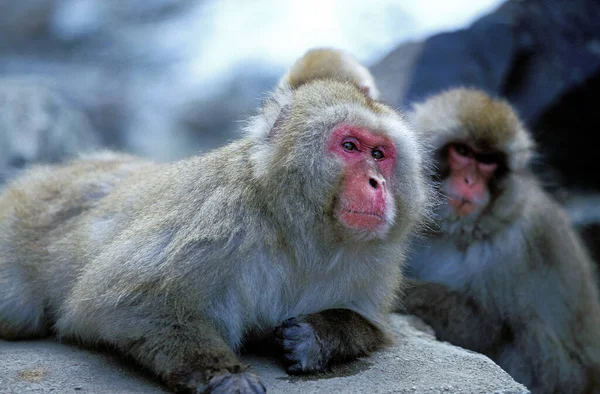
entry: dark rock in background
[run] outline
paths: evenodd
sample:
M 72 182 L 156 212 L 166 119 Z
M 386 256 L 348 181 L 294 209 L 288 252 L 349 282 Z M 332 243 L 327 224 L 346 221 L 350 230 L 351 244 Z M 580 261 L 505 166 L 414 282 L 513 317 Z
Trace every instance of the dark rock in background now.
M 569 207 L 569 213 L 585 210 L 583 214 L 571 215 L 576 224 L 586 231 L 586 238 L 596 257 L 600 255 L 597 231 L 593 231 L 594 223 L 600 224 L 600 204 L 584 204 L 579 196 L 600 193 L 600 166 L 597 161 L 594 137 L 600 129 L 600 117 L 597 107 L 600 89 L 600 2 L 593 0 L 564 1 L 560 0 L 509 0 L 494 12 L 479 19 L 467 29 L 435 35 L 420 43 L 406 44 L 399 47 L 371 69 L 379 81 L 387 81 L 381 85 L 382 96 L 397 106 L 406 106 L 412 101 L 421 100 L 442 90 L 458 86 L 477 87 L 493 95 L 507 98 L 515 107 L 533 133 L 538 144 L 539 156 L 534 164 L 534 169 L 540 176 L 548 190 Z M 594 218 L 595 222 L 583 221 L 583 217 Z
M 562 187 L 575 188 L 588 188 L 596 191 L 600 190 L 600 165 L 597 160 L 599 150 L 595 142 L 595 137 L 600 129 L 600 114 L 598 110 L 598 104 L 600 97 L 600 66 L 594 74 L 588 77 L 583 83 L 574 85 L 544 110 L 539 117 L 533 120 L 531 126 L 536 134 L 536 139 L 542 150 L 543 155 L 540 161 L 550 163 L 558 174 L 555 178 Z M 597 56 L 600 60 L 600 24 L 598 24 L 598 51 Z
M 32 163 L 46 163 L 57 162 L 69 157 L 98 148 L 100 143 L 87 118 L 74 103 L 70 103 L 48 85 L 30 78 L 15 79 L 0 78 L 0 184 L 9 177 Z
M 411 86 L 413 82 L 414 74 L 417 70 L 415 66 L 422 53 L 425 42 L 410 42 L 401 45 L 389 54 L 381 61 L 369 69 L 374 75 L 381 94 L 381 99 L 386 102 L 396 106 L 401 106 L 405 99 L 408 90 Z
M 600 262 L 600 247 L 597 246 L 600 245 L 600 224 L 592 224 L 590 225 L 586 225 L 581 227 L 581 234 L 585 242 L 590 246 L 591 256 L 596 262 Z

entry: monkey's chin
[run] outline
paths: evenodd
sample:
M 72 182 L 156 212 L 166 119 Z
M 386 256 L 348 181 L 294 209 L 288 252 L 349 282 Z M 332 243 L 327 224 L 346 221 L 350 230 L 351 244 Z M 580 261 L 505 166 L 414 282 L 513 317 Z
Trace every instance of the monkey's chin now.
M 477 203 L 460 198 L 456 198 L 452 196 L 449 196 L 448 203 L 452 208 L 455 214 L 460 217 L 467 216 L 472 214 L 477 211 L 479 211 L 479 207 Z
M 388 226 L 384 215 L 380 213 L 375 213 L 360 211 L 345 208 L 339 210 L 338 217 L 343 225 L 350 230 L 364 235 L 369 234 L 374 238 L 378 235 L 386 232 Z

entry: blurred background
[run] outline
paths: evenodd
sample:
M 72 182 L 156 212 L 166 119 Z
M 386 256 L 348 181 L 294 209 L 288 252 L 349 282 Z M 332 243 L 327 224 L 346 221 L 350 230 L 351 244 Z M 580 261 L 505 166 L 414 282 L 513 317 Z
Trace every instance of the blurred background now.
M 541 153 L 534 166 L 549 191 L 563 204 L 600 261 L 600 166 L 596 160 L 595 134 L 600 130 L 600 118 L 597 101 L 600 84 L 600 3 L 596 0 L 355 0 L 279 0 L 0 0 L 0 184 L 21 169 L 35 162 L 57 162 L 80 151 L 107 146 L 164 161 L 174 160 L 209 150 L 237 137 L 241 121 L 254 111 L 261 99 L 290 65 L 309 48 L 326 46 L 347 49 L 372 70 L 383 94 L 383 100 L 399 108 L 455 85 L 474 86 L 510 100 L 535 135 Z

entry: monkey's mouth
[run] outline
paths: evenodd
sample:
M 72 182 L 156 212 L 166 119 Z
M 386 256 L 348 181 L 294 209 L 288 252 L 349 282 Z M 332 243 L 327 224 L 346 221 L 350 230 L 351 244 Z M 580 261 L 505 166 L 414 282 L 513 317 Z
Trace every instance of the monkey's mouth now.
M 477 209 L 477 205 L 474 201 L 458 196 L 452 195 L 448 195 L 448 202 L 449 204 L 459 216 L 464 216 L 468 215 L 472 213 Z
M 341 221 L 347 226 L 354 229 L 369 230 L 375 230 L 386 222 L 384 213 L 359 210 L 347 208 L 341 208 L 339 214 Z

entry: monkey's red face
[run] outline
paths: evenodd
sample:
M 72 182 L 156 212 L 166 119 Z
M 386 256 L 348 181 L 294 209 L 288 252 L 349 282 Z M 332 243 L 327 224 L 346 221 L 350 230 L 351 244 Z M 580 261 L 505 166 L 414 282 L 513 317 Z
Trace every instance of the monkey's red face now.
M 394 212 L 393 197 L 390 192 L 390 182 L 396 162 L 396 148 L 391 139 L 376 134 L 364 128 L 342 124 L 335 128 L 330 138 L 328 149 L 343 160 L 344 164 L 343 177 L 344 181 L 342 191 L 338 198 L 335 214 L 343 225 L 351 229 L 360 230 L 371 232 L 383 230 L 386 224 L 393 220 Z
M 460 143 L 455 143 L 448 146 L 448 164 L 450 172 L 447 179 L 446 187 L 450 206 L 452 206 L 458 216 L 463 216 L 468 215 L 485 206 L 489 200 L 489 190 L 488 183 L 492 178 L 498 167 L 494 155 L 484 154 L 469 145 Z

